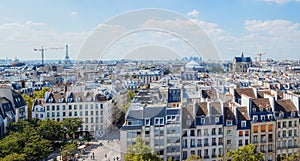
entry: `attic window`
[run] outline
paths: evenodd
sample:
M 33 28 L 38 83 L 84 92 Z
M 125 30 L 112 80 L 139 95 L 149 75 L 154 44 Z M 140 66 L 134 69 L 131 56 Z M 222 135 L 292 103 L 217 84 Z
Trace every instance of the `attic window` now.
M 150 126 L 150 119 L 149 118 L 145 118 L 145 126 Z
M 258 116 L 253 116 L 253 121 L 257 121 L 258 120 Z
M 265 120 L 265 116 L 263 114 L 261 117 L 262 122 L 263 121 Z
M 272 120 L 273 116 L 272 118 L 272 114 L 269 114 L 268 117 L 269 120 Z
M 219 123 L 220 119 L 219 121 L 219 117 L 215 117 L 215 123 Z
M 255 112 L 256 112 L 256 108 L 252 108 L 252 111 Z
M 60 98 L 59 101 L 61 104 L 63 102 L 63 98 Z
M 241 127 L 246 127 L 246 121 L 242 121 L 241 123 Z
M 283 113 L 279 113 L 279 117 L 282 117 L 280 118 L 284 117 L 284 114 Z
M 295 112 L 293 110 L 291 113 L 291 117 L 295 117 Z
M 226 125 L 232 125 L 232 120 L 227 120 L 226 123 Z
M 262 112 L 263 110 L 264 109 L 260 107 L 260 111 Z
M 201 124 L 205 124 L 205 118 L 201 118 Z

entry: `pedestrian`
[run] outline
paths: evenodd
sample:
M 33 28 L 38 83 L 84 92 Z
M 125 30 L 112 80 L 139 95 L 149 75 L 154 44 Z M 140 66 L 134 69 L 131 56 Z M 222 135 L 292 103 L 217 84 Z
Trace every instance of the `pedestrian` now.
M 119 157 L 117 155 L 117 161 L 119 160 Z

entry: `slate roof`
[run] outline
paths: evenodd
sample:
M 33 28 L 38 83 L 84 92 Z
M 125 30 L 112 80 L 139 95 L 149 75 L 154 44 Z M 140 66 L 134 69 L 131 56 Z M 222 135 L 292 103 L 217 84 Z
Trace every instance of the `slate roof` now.
M 204 115 L 207 116 L 208 115 L 208 111 L 207 102 L 203 102 L 196 104 L 196 108 L 195 113 L 196 111 L 196 116 L 200 116 Z
M 210 105 L 211 109 L 210 110 L 211 115 L 222 115 L 221 103 L 219 102 L 211 102 Z
M 280 112 L 288 112 L 297 111 L 297 109 L 293 102 L 289 99 L 283 99 L 281 100 L 277 100 L 276 103 L 276 110 Z
M 247 108 L 246 106 L 240 106 L 242 107 L 238 107 L 236 108 L 237 116 L 238 120 L 250 120 L 250 119 Z
M 232 108 L 228 107 L 224 107 L 224 116 L 225 120 L 234 120 L 235 118 L 234 111 L 233 113 Z
M 256 98 L 255 95 L 255 94 L 252 88 L 239 88 L 235 89 L 235 92 L 239 98 L 240 98 L 242 94 L 248 95 L 247 96 L 252 98 Z
M 258 96 L 258 98 L 264 98 L 264 94 L 266 94 L 271 95 L 271 91 L 269 90 L 265 90 L 263 91 L 259 91 L 257 92 Z
M 268 98 L 256 98 L 258 99 L 253 99 L 252 102 L 252 107 L 255 108 L 253 107 L 258 108 L 271 108 L 271 106 L 270 102 Z

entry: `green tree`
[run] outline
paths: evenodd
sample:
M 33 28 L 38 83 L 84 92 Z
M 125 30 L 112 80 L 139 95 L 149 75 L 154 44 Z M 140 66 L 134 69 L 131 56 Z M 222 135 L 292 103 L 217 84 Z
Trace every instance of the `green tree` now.
M 256 152 L 255 147 L 253 144 L 249 144 L 241 147 L 232 152 L 230 150 L 227 154 L 229 158 L 231 158 L 232 161 L 261 161 L 263 158 L 262 153 L 258 152 Z
M 44 98 L 44 96 L 45 92 L 49 91 L 49 88 L 48 87 L 44 87 L 39 91 L 34 91 L 34 96 L 32 97 L 37 98 Z
M 168 159 L 168 161 L 173 161 L 173 158 L 170 156 Z
M 25 101 L 28 108 L 28 119 L 31 119 L 32 117 L 32 107 L 34 99 L 34 98 L 29 96 L 25 94 L 22 94 L 22 96 L 24 100 Z
M 299 156 L 295 154 L 291 155 L 289 155 L 284 157 L 282 160 L 283 161 L 298 161 L 299 160 Z
M 12 153 L 8 155 L 3 158 L 0 158 L 1 161 L 25 161 L 25 154 Z
M 22 152 L 23 148 L 22 150 L 23 147 L 22 147 L 20 138 L 22 137 L 22 134 L 18 133 L 12 133 L 10 134 L 1 140 L 0 141 L 0 157 L 4 157 L 11 154 L 15 153 L 19 153 Z
M 75 133 L 77 132 L 79 128 L 82 124 L 83 122 L 81 118 L 67 118 L 63 120 L 62 123 L 65 134 L 67 134 L 71 140 L 71 143 L 73 143 Z
M 62 134 L 62 125 L 61 123 L 51 119 L 47 118 L 46 120 L 42 121 L 41 122 L 39 127 L 37 128 L 42 138 L 47 139 L 53 141 L 59 140 L 62 139 L 63 135 Z
M 62 150 L 61 153 L 63 157 L 67 157 L 71 156 L 74 152 L 78 150 L 77 145 L 74 143 L 69 143 L 71 144 L 67 144 L 61 147 Z
M 128 152 L 125 154 L 124 159 L 126 161 L 161 161 L 161 159 L 154 153 L 153 155 L 151 152 L 151 148 L 148 146 L 146 146 L 144 141 L 139 135 L 136 139 L 136 143 L 130 146 L 128 146 Z
M 185 160 L 187 161 L 201 161 L 202 160 L 200 156 L 195 155 L 191 154 L 193 155 L 189 155 L 191 156 Z

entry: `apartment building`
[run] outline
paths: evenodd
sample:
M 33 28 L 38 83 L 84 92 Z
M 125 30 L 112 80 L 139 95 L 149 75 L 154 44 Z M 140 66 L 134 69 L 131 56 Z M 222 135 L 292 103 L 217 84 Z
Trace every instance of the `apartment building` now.
M 134 144 L 138 135 L 142 137 L 145 141 L 146 145 L 148 145 L 152 148 L 153 152 L 156 152 L 161 159 L 166 160 L 171 157 L 175 160 L 181 160 L 181 138 L 181 117 L 180 119 L 181 112 L 181 108 L 169 108 L 162 104 L 153 104 L 145 106 L 145 105 L 138 103 L 134 103 L 129 107 L 130 109 L 126 115 L 125 122 L 121 129 L 120 135 L 121 137 L 121 159 L 123 158 L 127 151 L 128 146 Z
M 73 92 L 69 91 L 65 92 L 64 91 L 56 92 L 52 92 L 50 91 L 45 93 L 44 99 L 35 99 L 32 109 L 32 118 L 44 119 L 49 118 L 54 120 L 61 121 L 66 118 L 75 118 L 77 117 L 82 118 L 83 122 L 82 126 L 79 131 L 89 132 L 92 136 L 96 137 L 100 137 L 106 134 L 108 127 L 110 127 L 112 123 L 112 99 L 109 95 L 105 95 L 102 93 L 93 92 L 89 91 L 83 92 Z
M 276 153 L 277 157 L 277 161 L 285 157 L 286 156 L 294 154 L 299 154 L 299 143 L 300 138 L 299 133 L 299 119 L 298 110 L 291 100 L 287 99 L 283 99 L 281 100 L 277 100 L 276 103 L 276 113 L 275 113 L 277 129 L 277 136 L 276 134 L 277 145 L 276 143 L 277 149 Z
M 0 138 L 4 137 L 5 133 L 7 132 L 6 128 L 8 127 L 11 122 L 15 122 L 21 119 L 27 119 L 28 117 L 28 112 L 27 114 L 28 109 L 26 103 L 22 97 L 21 94 L 16 92 L 10 88 L 5 86 L 1 86 L 0 89 Z

